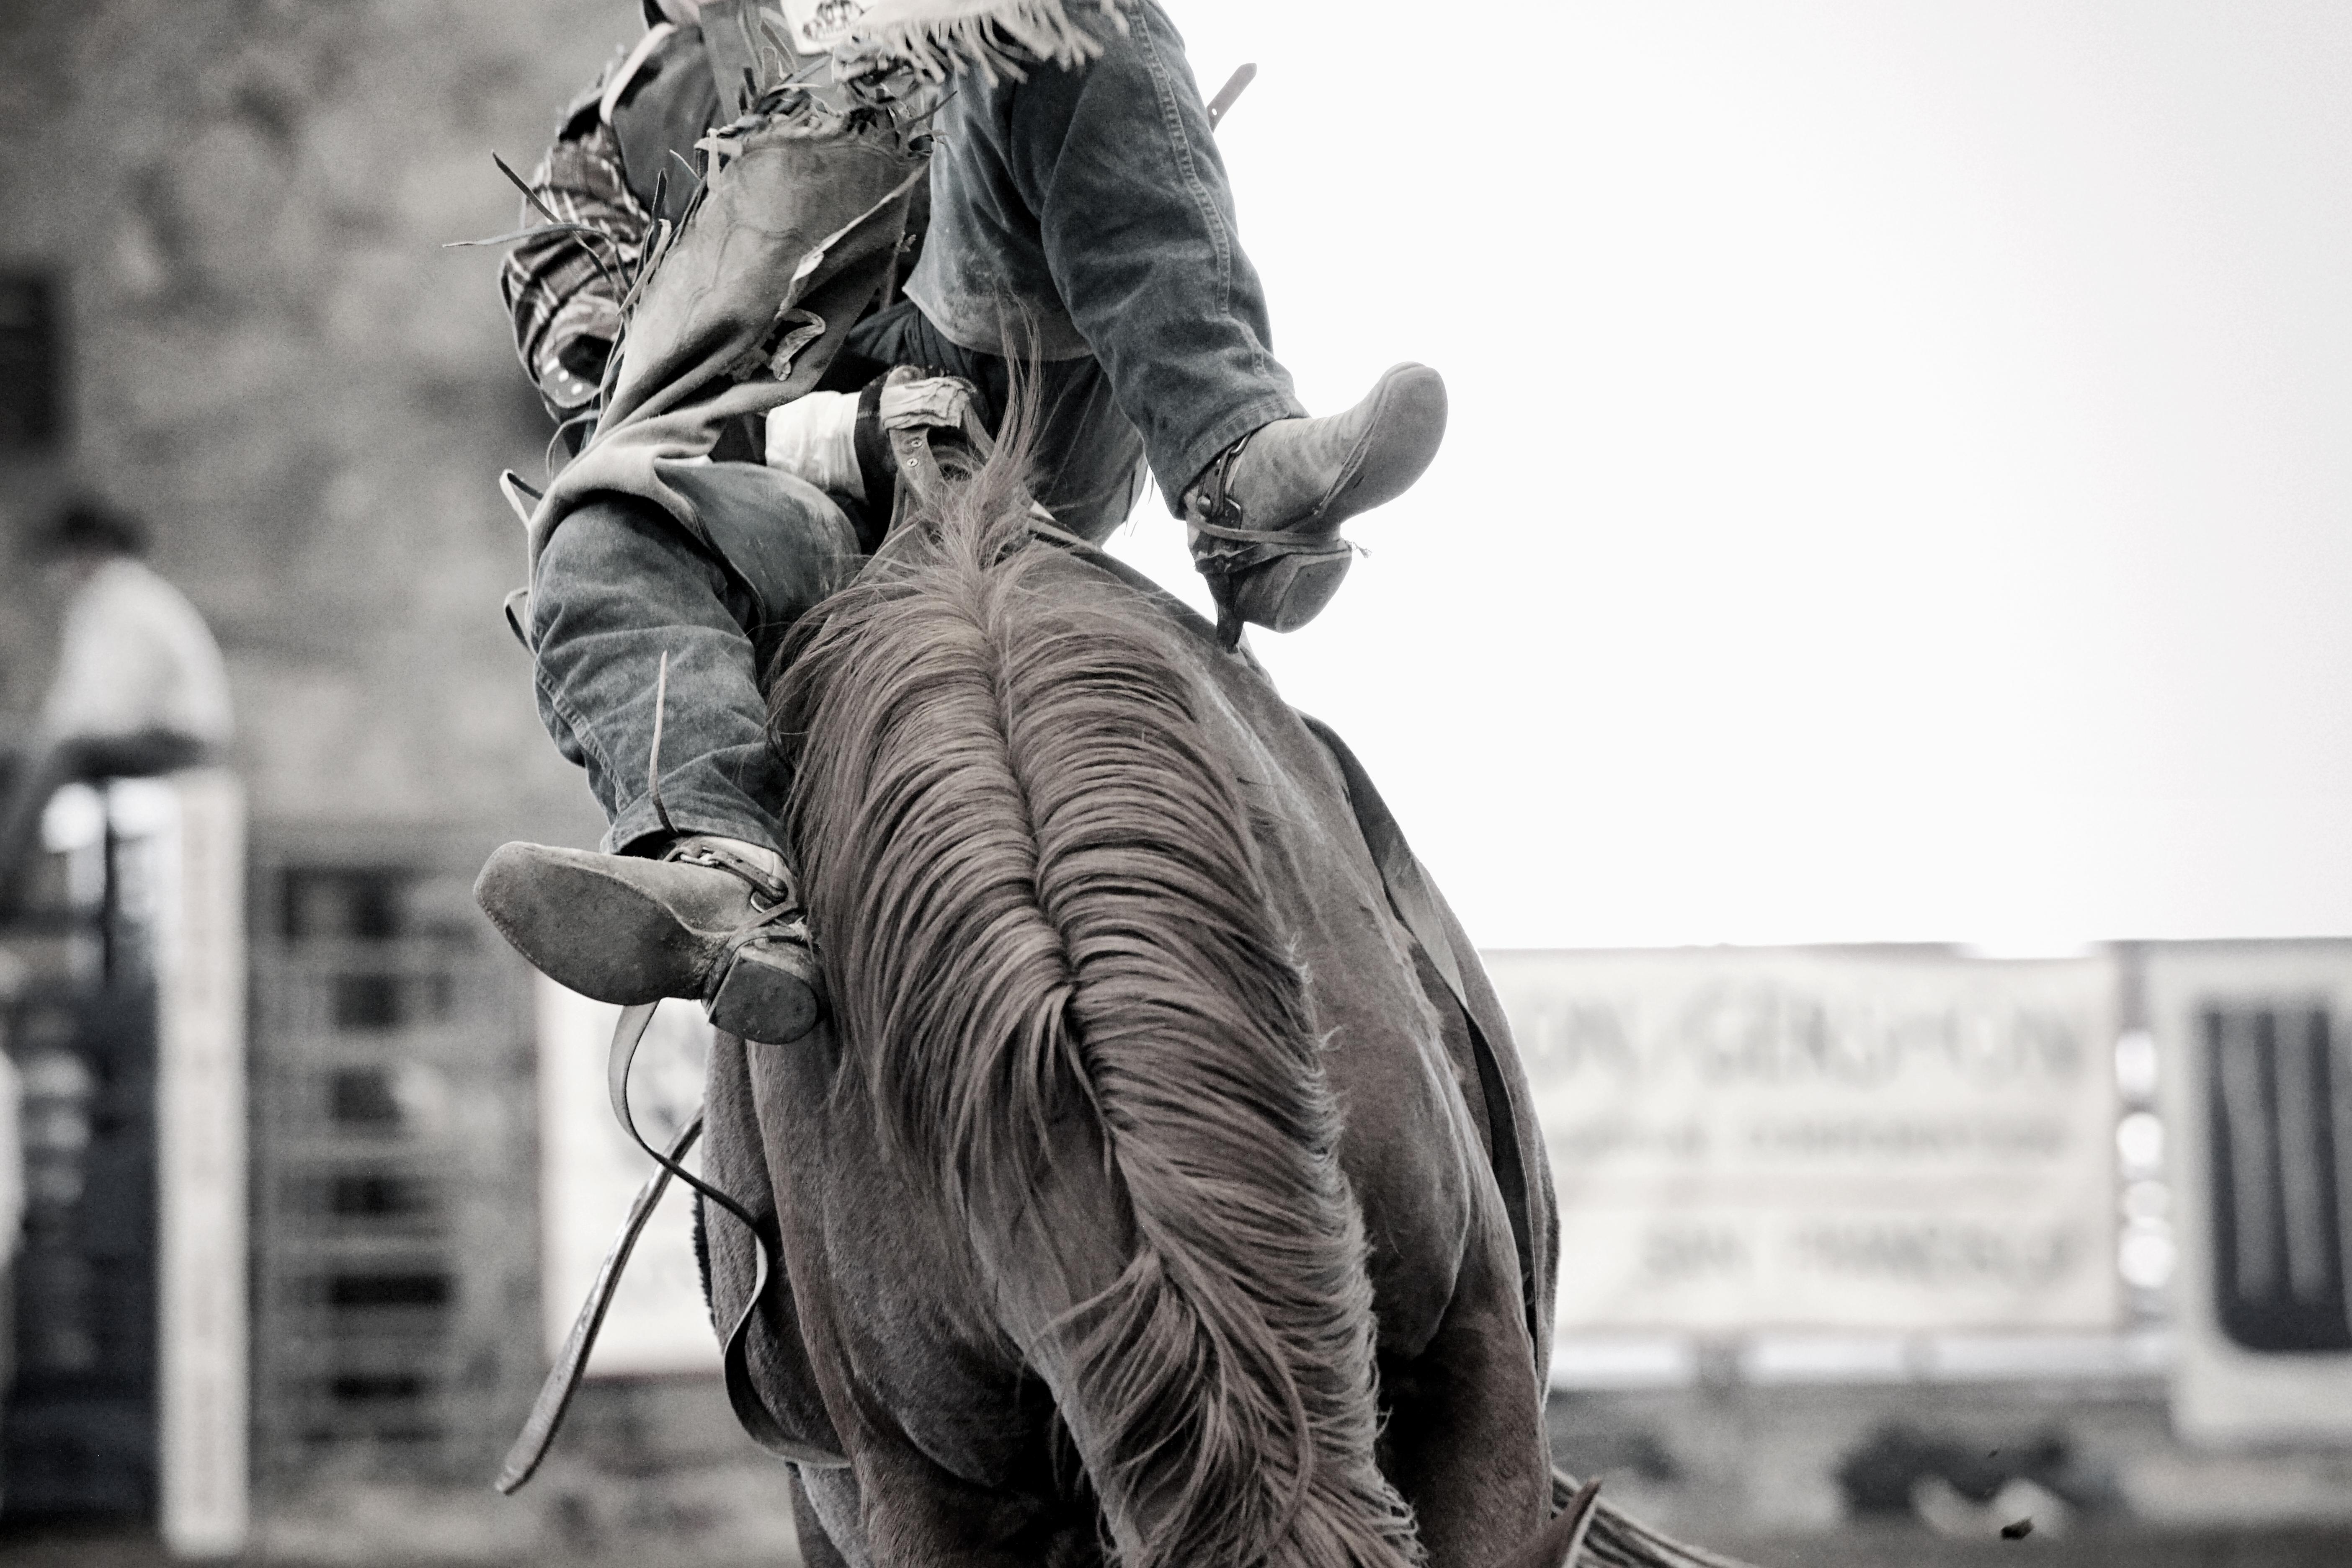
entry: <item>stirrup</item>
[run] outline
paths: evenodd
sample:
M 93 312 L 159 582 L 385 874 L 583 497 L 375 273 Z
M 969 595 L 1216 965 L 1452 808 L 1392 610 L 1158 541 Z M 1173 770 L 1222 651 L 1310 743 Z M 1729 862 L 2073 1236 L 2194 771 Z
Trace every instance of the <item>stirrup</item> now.
M 730 932 L 709 970 L 702 1000 L 707 1016 L 721 1031 L 769 1044 L 790 1044 L 813 1029 L 824 1012 L 824 988 L 804 907 L 791 881 L 726 848 L 721 841 L 704 837 L 673 845 L 662 858 L 722 870 L 747 884 L 754 916 Z M 779 1019 L 786 1025 L 778 1039 L 767 1038 Z
M 1246 435 L 1221 454 L 1195 495 L 1191 551 L 1194 565 L 1206 581 L 1218 612 L 1217 633 L 1225 648 L 1237 648 L 1244 624 L 1255 624 L 1285 633 L 1307 623 L 1330 601 L 1352 563 L 1356 548 L 1339 536 L 1338 523 L 1327 529 L 1265 530 L 1246 527 L 1239 506 L 1228 492 L 1231 470 L 1252 437 Z

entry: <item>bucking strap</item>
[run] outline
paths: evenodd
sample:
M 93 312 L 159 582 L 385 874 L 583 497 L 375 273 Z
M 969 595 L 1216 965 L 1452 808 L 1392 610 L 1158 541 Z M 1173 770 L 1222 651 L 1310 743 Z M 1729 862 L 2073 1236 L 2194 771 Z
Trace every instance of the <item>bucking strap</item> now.
M 882 378 L 876 397 L 876 426 L 889 448 L 891 463 L 898 479 L 888 531 L 897 531 L 916 502 L 936 503 L 947 486 L 946 473 L 931 443 L 941 433 L 958 434 L 983 461 L 993 453 L 994 440 L 977 413 L 976 395 L 967 382 L 908 366 L 896 366 Z

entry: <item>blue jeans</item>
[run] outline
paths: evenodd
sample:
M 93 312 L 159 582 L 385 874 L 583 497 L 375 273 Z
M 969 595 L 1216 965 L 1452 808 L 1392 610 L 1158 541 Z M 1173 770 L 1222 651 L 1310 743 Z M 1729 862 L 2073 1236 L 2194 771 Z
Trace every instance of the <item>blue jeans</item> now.
M 1067 528 L 1097 539 L 1126 517 L 1142 451 L 1171 502 L 1223 447 L 1273 419 L 1303 415 L 1287 374 L 1272 356 L 1263 289 L 1236 241 L 1231 192 L 1179 38 L 1156 0 L 1139 0 L 1097 60 L 1075 71 L 1038 66 L 1024 84 L 965 74 L 940 116 L 929 234 L 902 304 L 863 321 L 847 341 L 845 365 L 912 363 L 962 375 L 979 385 L 992 422 L 1001 416 L 1011 374 L 1003 351 L 1038 362 L 1040 497 Z M 612 825 L 603 846 L 614 853 L 648 847 L 664 834 L 646 787 L 659 658 L 670 658 L 661 762 L 663 805 L 677 832 L 719 834 L 782 850 L 778 816 L 789 781 L 765 742 L 763 683 L 778 623 L 807 605 L 762 605 L 727 565 L 656 507 L 611 496 L 573 511 L 551 534 L 538 561 L 531 600 L 540 714 L 564 756 L 583 766 Z M 824 538 L 837 517 L 772 520 L 790 538 Z
M 1104 33 L 1104 55 L 1078 70 L 1033 68 L 1025 83 L 965 73 L 938 119 L 943 147 L 931 166 L 929 234 L 906 291 L 945 338 L 969 350 L 1098 363 L 1124 413 L 1135 425 L 1170 504 L 1230 444 L 1272 420 L 1303 414 L 1287 372 L 1273 358 L 1264 289 L 1238 241 L 1230 186 L 1178 34 L 1157 0 L 1128 7 L 1126 33 Z
M 761 675 L 774 650 L 759 606 L 740 577 L 658 507 L 635 497 L 607 494 L 572 511 L 551 535 L 538 563 L 531 604 L 536 697 L 542 722 L 566 759 L 583 767 L 610 824 L 602 847 L 611 853 L 654 847 L 666 835 L 648 787 L 660 660 L 669 657 L 661 748 L 661 804 L 677 833 L 718 835 L 782 850 L 779 817 L 789 780 L 766 739 Z

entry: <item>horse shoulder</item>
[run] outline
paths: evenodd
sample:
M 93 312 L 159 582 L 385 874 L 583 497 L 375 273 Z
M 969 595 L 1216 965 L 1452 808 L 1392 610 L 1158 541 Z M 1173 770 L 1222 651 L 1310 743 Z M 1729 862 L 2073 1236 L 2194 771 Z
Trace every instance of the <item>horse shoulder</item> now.
M 1338 773 L 1319 742 L 1253 668 L 1207 665 L 1202 714 L 1230 757 L 1247 809 L 1267 891 L 1292 939 L 1326 1042 L 1325 1068 L 1342 1115 L 1340 1162 L 1363 1215 L 1383 1356 L 1412 1356 L 1429 1342 L 1453 1298 L 1467 1249 L 1485 1217 L 1479 1201 L 1485 1138 L 1477 1119 L 1475 1067 L 1448 1048 L 1444 1022 L 1417 973 L 1417 949 L 1390 908 Z

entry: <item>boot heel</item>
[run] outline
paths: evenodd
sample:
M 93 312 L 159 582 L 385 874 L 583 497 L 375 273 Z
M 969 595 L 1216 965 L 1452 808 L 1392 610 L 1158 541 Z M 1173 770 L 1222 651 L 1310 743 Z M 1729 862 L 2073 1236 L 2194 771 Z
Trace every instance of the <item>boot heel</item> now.
M 745 1039 L 768 1044 L 788 1044 L 808 1035 L 824 1011 L 814 978 L 780 962 L 774 949 L 748 948 L 738 953 L 707 1005 L 707 1013 L 715 1028 Z
M 1277 633 L 1287 633 L 1307 625 L 1332 600 L 1352 563 L 1353 550 L 1343 549 L 1332 553 L 1294 553 L 1283 555 L 1237 577 L 1232 584 L 1234 605 L 1241 618 Z

